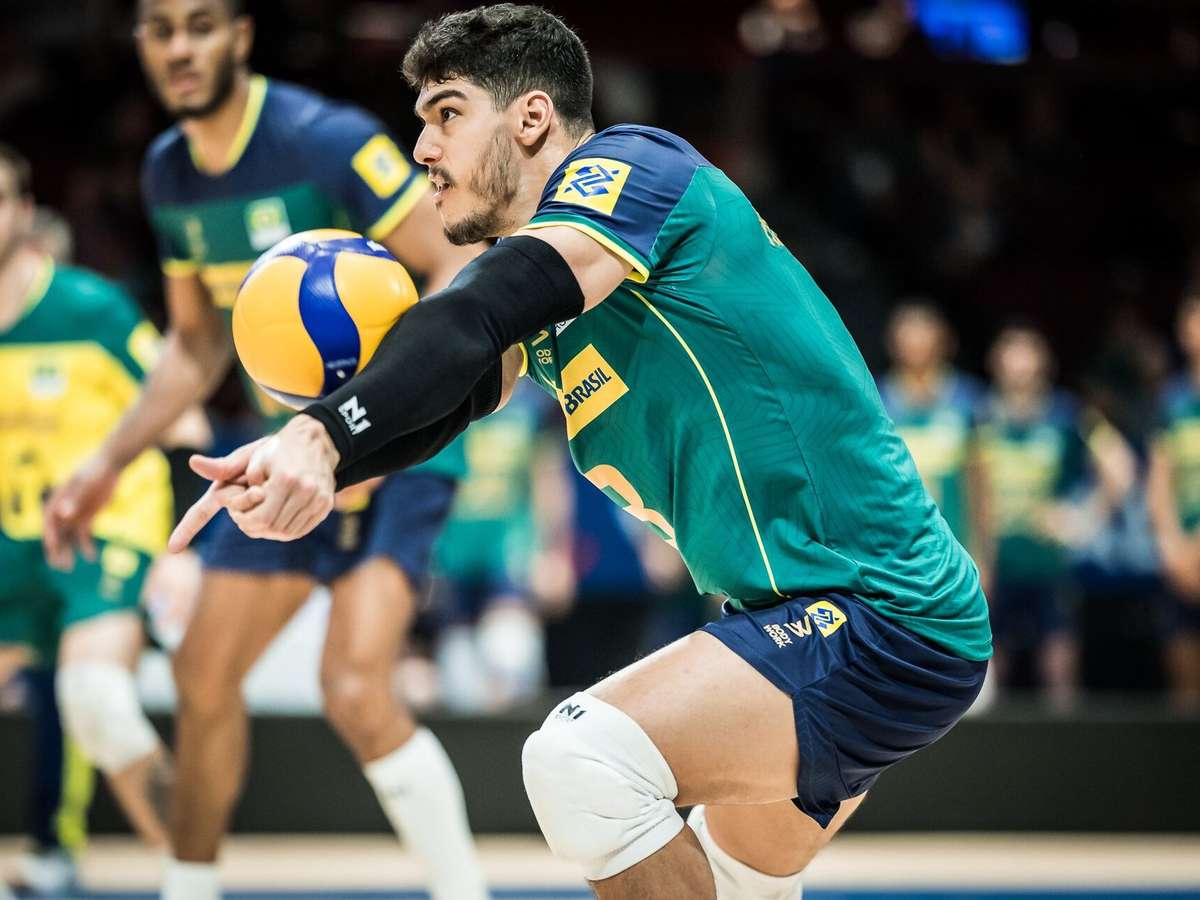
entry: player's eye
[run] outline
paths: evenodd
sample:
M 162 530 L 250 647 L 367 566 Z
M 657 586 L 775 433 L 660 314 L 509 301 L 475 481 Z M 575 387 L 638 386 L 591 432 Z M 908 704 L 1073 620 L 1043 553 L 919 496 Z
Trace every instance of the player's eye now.
M 458 115 L 457 111 L 448 107 L 442 107 L 440 111 L 440 118 L 443 123 Z
M 203 20 L 193 21 L 189 26 L 189 32 L 195 36 L 204 36 L 210 34 L 214 29 L 214 25 L 210 20 L 202 19 Z

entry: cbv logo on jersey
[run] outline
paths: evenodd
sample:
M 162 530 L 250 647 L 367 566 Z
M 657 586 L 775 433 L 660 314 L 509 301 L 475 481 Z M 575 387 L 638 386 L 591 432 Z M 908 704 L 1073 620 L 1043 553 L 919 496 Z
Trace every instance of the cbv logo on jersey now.
M 248 236 L 251 246 L 256 250 L 262 250 L 272 246 L 292 234 L 286 206 L 281 197 L 269 197 L 252 202 L 246 207 L 245 218 Z
M 586 207 L 606 215 L 611 215 L 632 168 L 629 164 L 606 158 L 588 158 L 574 161 L 569 165 L 555 194 L 554 200 Z
M 566 418 L 568 440 L 574 437 L 628 392 L 628 388 L 612 366 L 603 358 L 593 345 L 589 344 L 562 368 L 559 399 Z
M 771 637 L 779 648 L 792 644 L 794 638 L 798 640 L 810 636 L 815 628 L 822 637 L 829 637 L 847 621 L 846 615 L 829 600 L 819 600 L 805 608 L 806 615 L 799 620 L 777 624 L 770 624 L 763 626 L 764 631 Z

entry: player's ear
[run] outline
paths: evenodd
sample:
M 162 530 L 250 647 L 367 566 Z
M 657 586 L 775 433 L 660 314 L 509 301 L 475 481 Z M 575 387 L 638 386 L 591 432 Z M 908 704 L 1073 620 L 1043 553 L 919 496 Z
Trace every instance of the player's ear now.
M 247 63 L 252 49 L 254 36 L 254 21 L 251 16 L 243 14 L 234 19 L 232 25 L 234 33 L 233 41 L 234 57 L 239 64 Z
M 515 102 L 518 115 L 518 124 L 517 141 L 524 146 L 531 147 L 542 141 L 548 131 L 554 111 L 554 104 L 549 95 L 542 91 L 532 91 L 518 98 Z

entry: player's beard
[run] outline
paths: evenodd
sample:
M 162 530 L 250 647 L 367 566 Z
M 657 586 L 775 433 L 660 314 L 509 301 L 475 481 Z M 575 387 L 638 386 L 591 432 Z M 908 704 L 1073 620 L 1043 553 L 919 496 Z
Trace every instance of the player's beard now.
M 505 213 L 518 193 L 519 179 L 511 138 L 503 125 L 497 129 L 482 156 L 477 170 L 469 179 L 468 188 L 487 204 L 484 209 L 470 214 L 456 223 L 444 225 L 445 235 L 452 244 L 461 245 L 475 243 L 504 234 L 514 230 Z
M 199 119 L 207 117 L 218 109 L 229 99 L 233 92 L 237 67 L 231 47 L 228 55 L 218 66 L 212 93 L 206 101 L 196 106 L 169 106 L 160 92 L 160 96 L 171 115 L 177 119 Z

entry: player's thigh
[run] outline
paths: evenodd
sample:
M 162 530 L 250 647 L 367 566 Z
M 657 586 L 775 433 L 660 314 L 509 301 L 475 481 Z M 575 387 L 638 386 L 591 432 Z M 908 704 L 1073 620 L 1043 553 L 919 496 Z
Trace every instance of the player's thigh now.
M 264 574 L 215 569 L 203 571 L 196 609 L 174 660 L 176 679 L 181 692 L 200 685 L 216 685 L 227 688 L 238 685 L 272 640 L 310 595 L 315 583 L 309 575 L 292 572 Z
M 736 859 L 765 874 L 783 876 L 802 871 L 815 856 L 835 835 L 866 798 L 864 794 L 842 802 L 838 811 L 828 827 L 824 828 L 789 801 L 760 805 L 705 805 L 704 814 L 709 832 L 720 847 Z
M 363 561 L 333 583 L 331 587 L 331 608 L 321 669 L 327 677 L 337 671 L 352 670 L 390 671 L 400 652 L 405 636 L 415 614 L 415 592 L 409 577 L 397 563 L 387 557 L 376 556 Z
M 144 643 L 143 626 L 139 614 L 131 609 L 116 612 L 100 614 L 72 622 L 63 629 L 58 655 L 58 665 L 62 667 L 72 663 L 93 662 L 112 663 L 132 671 L 135 667 Z
M 589 693 L 623 711 L 640 725 L 666 759 L 678 786 L 677 806 L 701 803 L 760 804 L 791 799 L 796 793 L 796 776 L 799 760 L 792 699 L 721 642 L 705 632 L 696 632 L 621 670 L 590 689 Z

